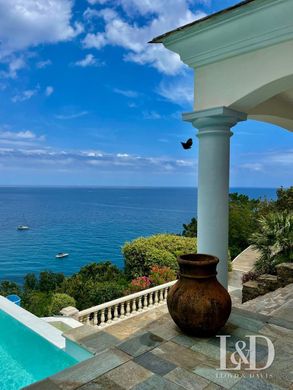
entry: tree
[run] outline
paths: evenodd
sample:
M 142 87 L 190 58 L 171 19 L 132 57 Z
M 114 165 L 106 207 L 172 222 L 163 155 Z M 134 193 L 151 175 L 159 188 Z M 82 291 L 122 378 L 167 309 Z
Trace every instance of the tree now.
M 276 265 L 285 262 L 293 262 L 293 213 L 287 212 L 275 212 L 261 217 L 259 220 L 259 230 L 252 234 L 250 242 L 260 253 L 260 256 L 255 265 L 256 270 L 260 273 L 275 273 L 275 269 Z
M 24 279 L 24 285 L 23 287 L 24 291 L 29 291 L 38 290 L 39 286 L 39 283 L 37 278 L 34 273 L 30 273 L 26 275 Z
M 60 273 L 54 273 L 50 271 L 43 271 L 42 273 L 41 271 L 39 278 L 38 289 L 43 292 L 51 292 L 56 290 L 63 282 L 65 278 L 64 274 Z
M 190 223 L 188 224 L 183 224 L 183 230 L 182 235 L 186 237 L 197 237 L 197 220 L 196 218 L 192 218 Z
M 0 295 L 4 296 L 5 297 L 9 295 L 15 294 L 20 296 L 21 294 L 21 289 L 15 282 L 7 281 L 2 281 L 0 284 Z
M 277 190 L 277 199 L 275 203 L 276 210 L 279 211 L 284 211 L 293 210 L 293 186 L 292 186 L 287 189 L 285 189 L 282 187 Z

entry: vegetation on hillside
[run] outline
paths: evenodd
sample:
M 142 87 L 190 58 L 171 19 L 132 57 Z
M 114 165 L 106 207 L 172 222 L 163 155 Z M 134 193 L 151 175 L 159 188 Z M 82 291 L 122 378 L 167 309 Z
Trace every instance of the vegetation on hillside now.
M 236 193 L 229 194 L 229 249 L 232 260 L 252 243 L 259 249 L 263 245 L 261 251 L 264 251 L 264 247 L 270 242 L 274 242 L 277 248 L 280 244 L 280 237 L 286 232 L 288 239 L 292 244 L 292 221 L 293 199 L 293 187 L 286 189 L 281 187 L 277 191 L 277 199 L 274 201 L 269 201 L 265 199 L 250 199 L 248 196 Z M 182 236 L 195 237 L 197 233 L 197 222 L 195 218 L 192 218 L 191 223 L 183 225 L 183 229 Z M 281 257 L 287 261 L 291 261 L 292 255 L 292 248 L 287 248 L 284 255 L 279 254 L 273 261 L 280 261 Z M 266 238 L 267 244 L 265 242 L 261 243 L 260 239 L 267 230 L 266 223 L 271 225 L 275 223 L 274 230 L 271 229 L 271 236 Z M 282 223 L 286 224 L 287 228 L 283 232 Z M 284 219 L 281 223 L 280 219 Z
M 43 271 L 37 276 L 31 273 L 26 275 L 22 287 L 13 282 L 3 280 L 0 284 L 0 295 L 18 294 L 22 299 L 22 306 L 38 316 L 45 316 L 56 315 L 63 307 L 74 306 L 81 310 L 112 300 L 119 297 L 176 279 L 177 265 L 177 257 L 182 254 L 196 252 L 197 221 L 194 217 L 189 224 L 183 224 L 183 235 L 167 234 L 159 234 L 149 237 L 141 237 L 125 244 L 122 249 L 125 261 L 125 267 L 122 271 L 109 261 L 100 263 L 92 263 L 82 267 L 80 271 L 69 277 L 65 277 L 62 273 L 55 273 L 48 271 Z M 254 245 L 262 254 L 256 265 L 256 273 L 274 273 L 276 264 L 293 261 L 293 235 L 292 231 L 293 221 L 293 186 L 288 189 L 280 188 L 277 192 L 277 201 L 270 201 L 258 199 L 249 199 L 246 195 L 230 194 L 230 223 L 229 236 L 231 257 L 233 258 L 250 244 Z M 254 274 L 246 277 L 253 278 Z

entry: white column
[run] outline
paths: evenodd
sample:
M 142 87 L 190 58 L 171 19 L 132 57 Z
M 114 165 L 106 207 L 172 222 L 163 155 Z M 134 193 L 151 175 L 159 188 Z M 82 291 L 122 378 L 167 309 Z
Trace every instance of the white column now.
M 192 122 L 193 126 L 198 128 L 199 149 L 198 166 L 198 208 L 197 212 L 198 228 L 198 253 L 203 253 L 217 256 L 220 260 L 218 267 L 218 280 L 226 289 L 228 285 L 228 232 L 229 210 L 229 176 L 230 154 L 230 138 L 233 134 L 230 129 L 238 122 L 246 119 L 246 114 L 222 107 L 202 111 L 183 114 L 183 119 Z

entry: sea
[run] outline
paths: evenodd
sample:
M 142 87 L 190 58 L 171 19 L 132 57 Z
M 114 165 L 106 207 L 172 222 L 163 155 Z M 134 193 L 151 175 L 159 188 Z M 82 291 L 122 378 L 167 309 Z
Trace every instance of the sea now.
M 26 273 L 38 273 L 43 270 L 49 270 L 70 275 L 78 271 L 82 266 L 92 262 L 100 262 L 108 260 L 120 268 L 124 265 L 121 249 L 124 243 L 141 236 L 148 236 L 159 233 L 181 233 L 183 223 L 188 223 L 196 214 L 197 192 L 196 188 L 118 188 L 32 187 L 0 187 L 0 280 L 10 280 L 21 284 Z M 276 189 L 268 188 L 232 188 L 229 192 L 236 192 L 247 195 L 252 198 L 259 198 L 276 199 Z M 17 231 L 17 225 L 26 224 L 31 228 L 26 231 Z M 61 259 L 55 257 L 58 252 L 65 252 L 70 253 L 68 257 Z

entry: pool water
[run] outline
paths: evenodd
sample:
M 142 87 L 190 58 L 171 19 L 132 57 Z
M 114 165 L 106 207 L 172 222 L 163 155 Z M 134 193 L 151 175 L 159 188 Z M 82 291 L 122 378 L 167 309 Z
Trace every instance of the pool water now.
M 0 310 L 0 390 L 18 390 L 25 386 L 52 375 L 79 362 L 75 359 L 40 336 L 16 320 Z

